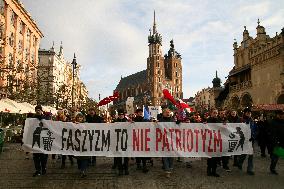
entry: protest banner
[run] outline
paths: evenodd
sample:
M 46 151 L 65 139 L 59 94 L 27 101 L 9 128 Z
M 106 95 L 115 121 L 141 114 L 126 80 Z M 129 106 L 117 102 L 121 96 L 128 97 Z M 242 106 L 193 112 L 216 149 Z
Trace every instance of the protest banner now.
M 157 119 L 157 115 L 161 113 L 162 113 L 162 109 L 161 106 L 148 106 L 149 110 L 150 117 Z
M 126 101 L 126 110 L 128 115 L 133 114 L 134 114 L 134 108 L 133 104 L 134 100 L 134 97 L 128 97 Z
M 222 123 L 185 123 L 177 124 L 173 122 L 160 122 L 156 123 L 150 122 L 141 122 L 133 123 L 129 122 L 107 123 L 75 123 L 33 119 L 26 119 L 25 128 L 23 138 L 23 149 L 29 152 L 38 153 L 84 156 L 130 157 L 215 157 L 236 155 L 253 153 L 252 144 L 249 140 L 250 138 L 250 126 L 243 123 L 229 123 L 225 125 Z

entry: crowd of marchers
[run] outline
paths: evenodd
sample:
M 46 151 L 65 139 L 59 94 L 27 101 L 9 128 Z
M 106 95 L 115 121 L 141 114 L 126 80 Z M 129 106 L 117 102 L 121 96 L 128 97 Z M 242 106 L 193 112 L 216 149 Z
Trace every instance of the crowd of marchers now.
M 218 110 L 213 108 L 206 114 L 182 112 L 174 112 L 167 107 L 163 107 L 162 113 L 157 116 L 157 119 L 153 119 L 149 120 L 144 117 L 143 109 L 137 109 L 134 114 L 128 115 L 121 109 L 117 109 L 117 115 L 113 116 L 112 119 L 106 119 L 96 114 L 96 108 L 90 108 L 87 113 L 77 112 L 70 116 L 69 111 L 59 110 L 53 120 L 58 121 L 80 123 L 86 122 L 89 123 L 122 122 L 147 122 L 151 121 L 156 122 L 176 122 L 178 125 L 180 122 L 195 123 L 203 122 L 212 123 L 246 123 L 245 125 L 250 127 L 251 133 L 250 141 L 253 147 L 259 144 L 261 151 L 261 157 L 266 157 L 266 150 L 270 157 L 270 173 L 274 175 L 278 175 L 276 168 L 279 159 L 279 155 L 274 153 L 275 148 L 279 147 L 284 148 L 284 112 L 280 110 L 274 111 L 274 116 L 267 119 L 262 116 L 257 119 L 252 119 L 252 113 L 250 108 L 246 108 L 242 111 L 242 115 L 238 115 L 237 111 L 233 110 Z M 220 177 L 220 176 L 217 172 L 217 168 L 219 166 L 228 172 L 231 172 L 230 165 L 234 166 L 241 170 L 246 159 L 248 160 L 246 171 L 247 175 L 255 175 L 254 168 L 254 154 L 249 155 L 244 154 L 231 157 L 227 156 L 207 158 L 207 176 Z M 119 176 L 130 174 L 129 169 L 129 160 L 136 161 L 137 171 L 141 170 L 144 174 L 151 170 L 149 164 L 153 165 L 153 158 L 149 157 L 114 157 L 113 160 L 112 169 L 117 170 Z M 87 177 L 87 171 L 89 167 L 96 166 L 96 156 L 68 156 L 71 165 L 73 165 L 75 159 L 80 173 L 80 177 L 83 178 Z M 47 174 L 47 170 L 48 154 L 34 153 L 33 158 L 35 168 L 34 177 Z M 163 157 L 161 160 L 161 166 L 165 173 L 165 177 L 170 177 L 173 173 L 175 158 L 171 157 Z M 42 107 L 39 105 L 35 107 L 35 114 L 29 114 L 28 117 L 36 118 L 40 120 L 45 119 L 52 119 L 51 115 L 43 112 Z M 54 154 L 50 157 L 54 160 L 58 159 L 61 163 L 60 169 L 65 169 L 67 156 Z M 186 162 L 186 168 L 190 168 L 193 166 L 189 159 L 190 158 L 177 158 L 177 162 Z M 26 151 L 26 159 L 28 159 L 30 154 Z M 234 161 L 230 164 L 228 161 Z

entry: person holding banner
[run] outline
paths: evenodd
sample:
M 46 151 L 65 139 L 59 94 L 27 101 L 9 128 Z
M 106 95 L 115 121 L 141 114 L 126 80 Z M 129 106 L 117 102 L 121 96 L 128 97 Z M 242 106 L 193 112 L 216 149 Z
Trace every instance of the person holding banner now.
M 62 110 L 58 110 L 57 115 L 55 120 L 58 121 L 66 122 L 68 121 L 67 116 L 66 116 L 64 111 Z M 62 155 L 61 162 L 61 169 L 64 169 L 66 164 L 65 161 L 66 163 L 66 155 Z M 71 165 L 75 164 L 74 163 L 73 161 L 73 157 L 72 155 L 68 155 Z
M 230 115 L 229 113 L 228 119 L 229 123 L 241 123 L 241 121 L 238 115 L 237 116 L 237 111 L 235 110 L 231 110 Z M 238 160 L 239 156 L 238 155 L 234 155 L 233 160 L 234 158 L 233 166 L 237 167 L 238 165 Z
M 104 123 L 104 119 L 98 115 L 96 114 L 95 109 L 96 108 L 91 108 L 93 107 L 89 108 L 88 114 L 86 116 L 86 122 L 89 123 Z M 91 166 L 95 166 L 96 164 L 96 156 L 92 156 L 91 159 Z
M 48 154 L 38 153 L 34 153 L 33 156 L 34 164 L 36 171 L 33 175 L 33 177 L 39 176 L 41 175 L 45 175 L 46 173 L 46 166 L 48 158 Z M 37 118 L 39 120 L 46 119 L 43 113 L 43 110 L 41 105 L 37 105 L 35 108 L 35 113 L 36 111 L 35 118 Z M 39 145 L 40 143 L 40 134 L 43 129 L 45 128 L 39 127 L 40 128 L 36 130 L 33 135 L 33 145 L 36 141 Z
M 251 138 L 248 140 L 252 143 L 252 147 L 256 138 L 256 126 L 252 118 L 251 117 L 251 109 L 249 108 L 245 108 L 243 112 L 243 118 L 242 122 L 248 124 L 250 128 L 251 132 Z M 249 154 L 248 157 L 247 174 L 249 175 L 253 175 L 255 174 L 253 170 L 253 154 Z M 238 167 L 241 171 L 242 170 L 242 166 L 247 156 L 247 154 L 241 154 L 239 158 Z
M 227 172 L 231 172 L 231 171 L 228 165 L 229 163 L 229 158 L 231 157 L 227 156 L 223 156 L 218 160 L 220 160 L 219 163 L 223 162 L 222 163 L 222 164 L 223 170 L 224 168 Z M 224 125 L 225 124 L 229 122 L 227 117 L 226 112 L 225 110 L 221 110 L 220 112 L 219 110 L 219 117 L 220 123 L 221 121 Z
M 86 176 L 86 171 L 88 167 L 90 158 L 89 156 L 77 156 L 76 159 L 77 157 L 77 161 L 78 169 L 79 169 L 81 174 L 80 175 L 81 178 L 85 178 L 87 175 Z M 84 123 L 85 119 L 84 115 L 80 112 L 76 112 L 75 115 L 75 123 Z
M 147 168 L 146 162 L 148 158 L 146 157 L 138 157 L 136 158 L 137 170 L 141 170 L 142 169 L 144 173 L 147 173 L 149 170 Z M 148 122 L 148 120 L 144 119 L 143 113 L 143 109 L 137 109 L 136 112 L 136 117 L 132 120 L 135 122 Z M 143 169 L 141 166 L 141 161 L 142 163 Z
M 221 177 L 220 176 L 220 175 L 216 173 L 217 165 L 219 158 L 217 157 L 212 157 L 207 159 L 207 176 Z M 214 108 L 211 109 L 211 114 L 209 118 L 207 119 L 207 123 L 220 123 L 220 120 L 218 118 L 218 110 Z
M 173 168 L 173 164 L 174 158 L 172 157 L 162 157 L 163 167 L 165 171 L 166 176 L 168 179 L 171 175 Z M 162 111 L 162 116 L 158 118 L 160 119 L 157 121 L 162 122 L 175 122 L 171 115 L 171 110 L 168 108 L 164 108 Z
M 123 170 L 125 171 L 125 175 L 129 175 L 128 166 L 129 168 L 129 158 L 127 157 L 115 157 L 114 160 L 114 164 L 112 168 L 115 169 L 117 166 L 119 171 L 119 176 L 123 175 Z M 128 122 L 127 118 L 125 117 L 125 113 L 123 109 L 119 109 L 121 110 L 118 110 L 118 118 L 114 121 L 117 122 Z

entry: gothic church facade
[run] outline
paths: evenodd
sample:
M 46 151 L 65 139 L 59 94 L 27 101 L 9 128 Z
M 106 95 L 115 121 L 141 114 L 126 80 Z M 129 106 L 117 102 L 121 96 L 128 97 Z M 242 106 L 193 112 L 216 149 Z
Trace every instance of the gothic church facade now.
M 143 105 L 151 105 L 158 106 L 163 104 L 163 97 L 162 90 L 166 87 L 175 98 L 183 98 L 182 85 L 182 69 L 181 56 L 175 49 L 173 40 L 170 41 L 170 48 L 168 51 L 168 53 L 163 56 L 161 46 L 162 48 L 162 36 L 158 33 L 156 24 L 155 15 L 154 11 L 154 19 L 153 28 L 150 32 L 148 37 L 149 55 L 147 59 L 147 69 L 128 76 L 121 79 L 115 90 L 115 91 L 119 92 L 119 99 L 114 102 L 114 106 L 124 108 L 125 106 L 125 102 L 128 97 L 134 97 L 134 104 L 136 107 L 140 107 Z

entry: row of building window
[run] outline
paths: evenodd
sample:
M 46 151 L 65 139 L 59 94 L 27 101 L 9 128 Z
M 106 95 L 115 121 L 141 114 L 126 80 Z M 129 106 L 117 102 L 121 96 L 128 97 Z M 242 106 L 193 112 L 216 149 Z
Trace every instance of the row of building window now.
M 13 67 L 14 65 L 14 57 L 12 53 L 9 53 L 8 58 L 8 65 L 9 67 Z M 32 64 L 35 64 L 35 55 L 33 51 L 31 54 L 30 61 Z M 27 62 L 28 60 L 28 55 L 29 55 L 26 51 L 24 60 Z
M 18 15 L 17 17 L 16 13 L 12 10 L 11 9 L 10 16 L 10 22 L 11 26 L 15 28 L 19 33 L 19 34 L 23 35 L 25 30 L 26 26 L 22 20 L 19 20 L 19 22 L 17 22 Z M 32 46 L 35 47 L 38 41 L 37 37 L 35 35 L 32 36 L 32 33 L 30 29 L 27 28 L 26 37 L 27 45 L 29 48 L 31 40 L 31 35 L 32 37 L 32 42 Z M 15 36 L 14 32 L 11 32 L 9 36 L 9 43 L 12 48 L 14 45 Z M 0 0 L 0 8 L 4 9 L 5 3 L 4 4 L 3 0 Z M 1 30 L 3 36 L 3 29 L 1 26 Z M 17 23 L 19 23 L 18 27 L 17 28 Z
M 5 4 L 4 0 L 0 0 L 0 14 L 3 15 L 4 15 L 4 12 Z
M 128 97 L 135 96 L 136 96 L 143 93 L 143 89 L 140 87 L 136 88 L 134 90 L 134 88 L 123 91 L 120 95 L 119 93 L 120 99 L 120 100 L 125 99 Z
M 150 55 L 153 54 L 160 54 L 160 50 L 158 46 L 158 49 L 154 46 L 152 44 L 149 49 L 149 53 Z M 157 49 L 157 51 L 155 50 Z
M 14 45 L 15 37 L 14 32 L 11 32 L 8 40 L 9 41 L 9 45 L 12 47 L 14 47 L 15 43 Z M 32 47 L 35 47 L 37 43 L 37 38 L 34 36 L 33 35 Z M 27 35 L 27 41 L 26 39 L 27 45 L 25 46 L 30 47 L 30 36 Z M 0 28 L 0 33 L 2 39 L 3 34 L 3 30 L 4 29 Z M 21 39 L 17 42 L 21 43 L 21 46 L 23 46 L 23 40 Z

